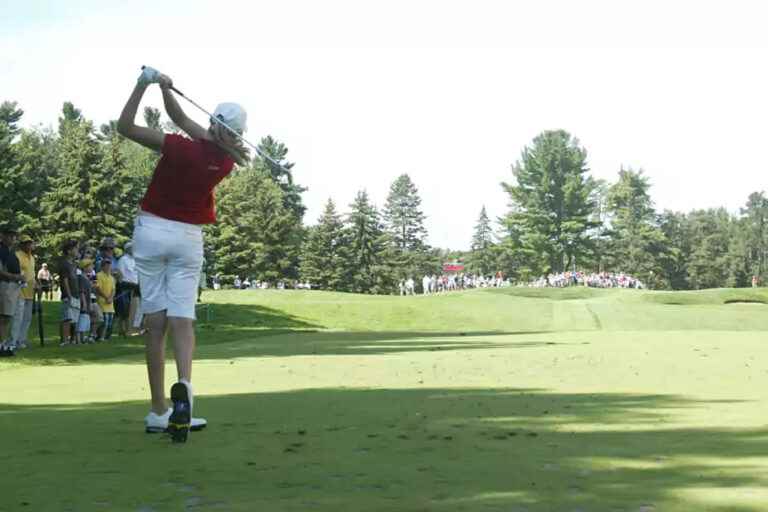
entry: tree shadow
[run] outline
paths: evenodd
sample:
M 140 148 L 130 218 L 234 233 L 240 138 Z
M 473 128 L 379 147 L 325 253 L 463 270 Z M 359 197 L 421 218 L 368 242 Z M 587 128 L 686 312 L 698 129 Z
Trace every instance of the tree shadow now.
M 552 331 L 422 331 L 344 331 L 322 330 L 323 326 L 273 308 L 260 305 L 222 304 L 208 304 L 209 312 L 198 312 L 196 358 L 213 359 L 229 359 L 239 357 L 254 357 L 304 355 L 341 355 L 364 354 L 368 355 L 413 352 L 500 348 L 526 348 L 564 344 L 547 341 L 494 342 L 492 337 L 544 334 Z M 140 361 L 144 356 L 144 337 L 124 338 L 116 335 L 109 343 L 82 346 L 58 347 L 58 343 L 50 343 L 45 347 L 19 352 L 15 360 L 23 364 L 56 365 L 125 363 L 126 359 Z M 54 323 L 46 329 L 58 328 Z M 172 350 L 168 350 L 168 357 L 172 358 Z
M 171 445 L 165 437 L 143 435 L 140 421 L 146 404 L 133 403 L 36 406 L 0 405 L 0 438 L 16 440 L 5 447 L 0 459 L 8 475 L 35 475 L 35 479 L 2 479 L 0 489 L 9 510 L 26 502 L 31 510 L 333 510 L 452 511 L 466 510 L 565 511 L 630 511 L 693 510 L 752 512 L 765 510 L 764 502 L 748 500 L 749 490 L 759 494 L 766 487 L 765 462 L 768 452 L 768 431 L 762 429 L 664 428 L 662 423 L 682 408 L 714 406 L 718 403 L 668 395 L 640 395 L 615 393 L 567 394 L 538 389 L 313 389 L 296 391 L 197 397 L 196 407 L 212 421 L 207 431 L 193 434 L 186 446 Z

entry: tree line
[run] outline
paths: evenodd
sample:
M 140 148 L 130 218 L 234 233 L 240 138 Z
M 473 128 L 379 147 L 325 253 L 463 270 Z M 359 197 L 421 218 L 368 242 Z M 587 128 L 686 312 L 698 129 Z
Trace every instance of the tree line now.
M 719 208 L 687 212 L 656 211 L 650 193 L 651 182 L 641 169 L 621 168 L 614 183 L 593 178 L 588 171 L 586 149 L 565 130 L 541 132 L 523 152 L 513 166 L 511 179 L 500 186 L 509 199 L 508 211 L 492 221 L 484 206 L 479 214 L 468 252 L 429 247 L 419 191 L 407 173 L 394 179 L 383 208 L 375 205 L 362 189 L 342 212 L 331 197 L 314 225 L 305 225 L 304 187 L 295 182 L 287 146 L 269 136 L 260 140 L 260 149 L 281 164 L 277 168 L 256 156 L 247 167 L 238 167 L 216 190 L 218 223 L 206 227 L 206 273 L 231 279 L 236 275 L 267 282 L 309 280 L 315 288 L 362 293 L 393 293 L 400 279 L 440 273 L 444 261 L 462 261 L 467 272 L 489 275 L 500 271 L 514 281 L 528 282 L 544 274 L 572 270 L 626 272 L 657 289 L 692 289 L 749 286 L 753 276 L 766 277 L 768 199 L 762 191 L 750 194 L 738 215 Z M 20 128 L 23 111 L 14 101 L 0 103 L 0 219 L 13 221 L 21 231 L 35 236 L 40 261 L 55 261 L 62 241 L 71 238 L 92 244 L 107 235 L 122 244 L 131 237 L 133 219 L 159 156 L 119 136 L 114 121 L 97 127 L 69 102 L 64 103 L 56 128 Z M 178 131 L 170 122 L 164 122 L 158 109 L 145 108 L 144 123 L 159 130 Z

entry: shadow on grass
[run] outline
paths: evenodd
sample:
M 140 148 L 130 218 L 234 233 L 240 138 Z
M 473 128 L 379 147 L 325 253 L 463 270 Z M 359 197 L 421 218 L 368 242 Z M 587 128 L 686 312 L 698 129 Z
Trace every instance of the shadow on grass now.
M 548 331 L 519 331 L 515 332 L 495 331 L 438 332 L 398 331 L 332 331 L 320 330 L 323 326 L 303 320 L 279 310 L 259 305 L 211 304 L 210 319 L 206 319 L 205 313 L 198 313 L 196 358 L 215 359 L 298 355 L 381 354 L 406 352 L 500 348 L 524 348 L 561 344 L 547 341 L 521 341 L 501 343 L 492 342 L 492 337 L 543 334 Z M 114 336 L 110 342 L 83 346 L 58 347 L 58 342 L 50 339 L 44 348 L 37 347 L 19 353 L 14 361 L 24 364 L 58 365 L 62 364 L 123 363 L 128 359 L 141 360 L 144 356 L 144 337 L 129 338 Z M 45 329 L 58 328 L 54 323 Z M 167 353 L 172 358 L 172 350 Z
M 212 421 L 207 431 L 193 434 L 186 446 L 173 445 L 163 436 L 145 436 L 140 422 L 146 404 L 89 404 L 78 406 L 0 406 L 0 439 L 13 439 L 0 454 L 0 461 L 8 475 L 32 475 L 36 477 L 0 480 L 0 511 L 27 505 L 30 510 L 328 510 L 457 511 L 461 510 L 570 511 L 604 511 L 699 510 L 749 512 L 764 511 L 764 503 L 730 503 L 740 488 L 765 488 L 765 459 L 768 455 L 768 431 L 755 429 L 661 428 L 658 423 L 674 410 L 710 406 L 714 403 L 672 396 L 616 394 L 560 394 L 537 389 L 418 389 L 390 390 L 315 389 L 288 392 L 198 397 L 196 407 Z

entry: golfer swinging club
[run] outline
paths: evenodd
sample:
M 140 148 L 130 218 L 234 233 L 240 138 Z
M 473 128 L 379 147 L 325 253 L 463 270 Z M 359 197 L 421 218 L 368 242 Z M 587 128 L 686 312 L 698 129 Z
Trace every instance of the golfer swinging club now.
M 194 321 L 198 283 L 203 257 L 202 225 L 215 222 L 213 191 L 216 185 L 231 172 L 235 163 L 242 164 L 248 160 L 249 154 L 238 137 L 212 119 L 207 130 L 188 118 L 183 112 L 171 91 L 173 85 L 170 78 L 149 67 L 145 67 L 120 116 L 117 129 L 120 134 L 162 155 L 155 169 L 149 186 L 140 204 L 133 235 L 133 249 L 142 297 L 141 306 L 148 330 L 146 357 L 151 396 L 151 410 L 145 419 L 146 432 L 169 432 L 174 442 L 185 442 L 189 431 L 203 429 L 207 423 L 203 418 L 192 418 L 193 396 L 191 381 L 192 358 L 195 346 Z M 155 82 L 161 87 L 166 111 L 172 121 L 191 138 L 162 132 L 135 124 L 135 117 L 145 89 Z M 167 408 L 164 386 L 165 333 L 169 327 L 173 338 L 178 380 L 171 388 L 172 408 Z M 222 103 L 216 109 L 213 115 L 241 135 L 246 129 L 246 111 L 236 103 Z

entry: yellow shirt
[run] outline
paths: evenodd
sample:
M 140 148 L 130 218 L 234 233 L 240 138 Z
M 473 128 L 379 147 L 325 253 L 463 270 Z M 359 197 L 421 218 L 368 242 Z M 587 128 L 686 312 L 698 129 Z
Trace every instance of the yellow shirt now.
M 35 276 L 35 258 L 34 256 L 23 251 L 17 251 L 16 255 L 20 263 L 21 270 L 21 274 L 24 275 L 26 283 L 26 287 L 21 290 L 22 296 L 25 300 L 34 300 Z
M 102 271 L 97 273 L 96 278 L 96 287 L 106 296 L 114 300 L 115 285 L 115 281 L 113 276 Z M 103 313 L 114 313 L 114 302 L 108 303 L 102 295 L 97 293 L 97 301 Z

